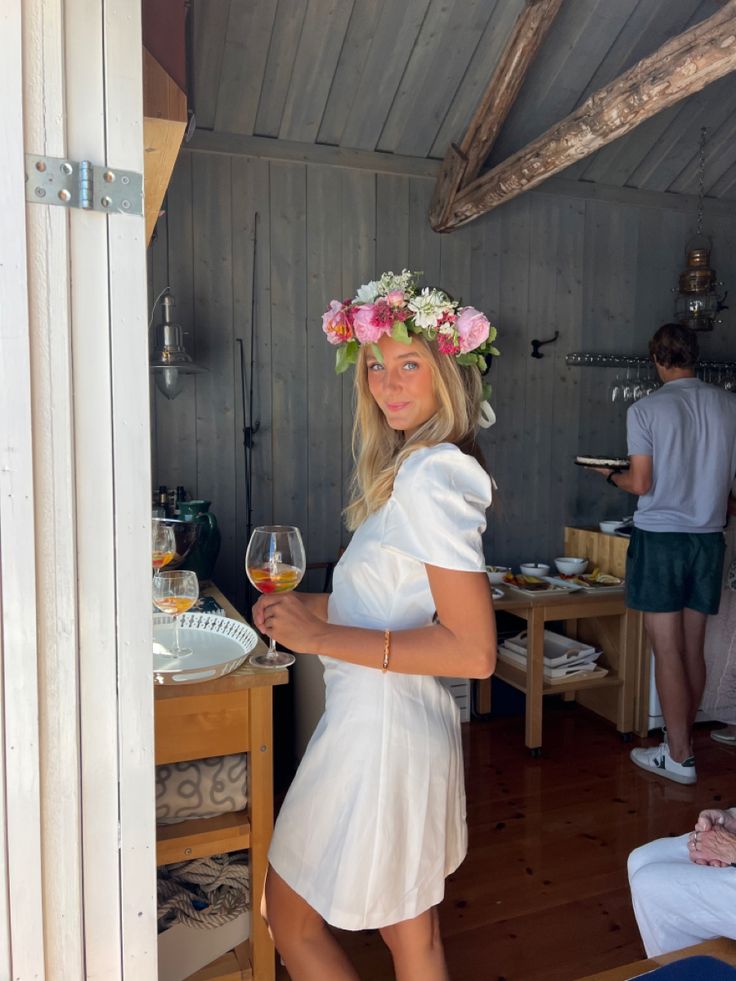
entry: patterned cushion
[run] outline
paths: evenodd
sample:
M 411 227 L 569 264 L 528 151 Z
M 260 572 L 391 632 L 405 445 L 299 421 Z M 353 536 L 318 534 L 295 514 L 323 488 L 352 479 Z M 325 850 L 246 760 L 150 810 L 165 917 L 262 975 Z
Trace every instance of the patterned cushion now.
M 156 815 L 158 824 L 169 824 L 196 818 L 207 818 L 225 813 L 243 810 L 247 804 L 247 754 L 234 754 L 226 756 L 215 757 L 158 766 L 156 770 Z

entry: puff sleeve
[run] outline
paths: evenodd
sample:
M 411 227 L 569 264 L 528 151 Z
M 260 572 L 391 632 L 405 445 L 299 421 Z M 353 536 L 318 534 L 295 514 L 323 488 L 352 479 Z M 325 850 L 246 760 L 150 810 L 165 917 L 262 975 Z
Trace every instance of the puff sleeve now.
M 486 526 L 485 512 L 491 502 L 492 492 L 491 479 L 478 462 L 450 443 L 416 450 L 400 467 L 389 503 L 382 539 L 383 547 L 427 564 L 458 571 L 483 571 L 485 567 L 481 536 Z

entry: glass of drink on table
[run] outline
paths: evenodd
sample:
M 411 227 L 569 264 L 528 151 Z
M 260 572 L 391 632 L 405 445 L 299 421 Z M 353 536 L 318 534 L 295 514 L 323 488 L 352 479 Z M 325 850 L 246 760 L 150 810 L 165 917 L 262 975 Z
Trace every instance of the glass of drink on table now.
M 173 617 L 175 626 L 175 640 L 173 648 L 165 652 L 161 652 L 173 657 L 184 657 L 192 653 L 192 649 L 181 647 L 179 641 L 179 616 L 191 608 L 197 601 L 199 594 L 199 585 L 196 573 L 189 570 L 164 570 L 156 573 L 153 579 L 153 603 L 160 611 Z
M 295 589 L 303 577 L 306 566 L 305 552 L 299 529 L 293 526 L 272 525 L 255 528 L 248 544 L 245 561 L 247 576 L 254 588 L 264 594 L 288 592 Z M 275 640 L 269 637 L 269 647 L 267 653 L 250 655 L 249 662 L 260 667 L 279 668 L 291 665 L 295 659 L 293 655 L 276 650 Z
M 154 572 L 158 572 L 176 556 L 176 543 L 174 529 L 159 519 L 152 519 L 152 564 Z

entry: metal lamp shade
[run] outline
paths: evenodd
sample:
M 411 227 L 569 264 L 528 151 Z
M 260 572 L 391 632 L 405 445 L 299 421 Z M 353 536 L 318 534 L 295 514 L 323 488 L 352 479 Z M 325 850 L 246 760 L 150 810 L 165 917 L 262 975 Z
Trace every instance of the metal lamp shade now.
M 174 303 L 170 295 L 163 298 L 163 323 L 157 327 L 155 348 L 150 361 L 150 369 L 154 374 L 157 387 L 167 399 L 174 399 L 182 391 L 184 375 L 200 373 L 207 370 L 195 365 L 183 344 L 183 332 L 181 326 L 171 322 L 171 309 Z

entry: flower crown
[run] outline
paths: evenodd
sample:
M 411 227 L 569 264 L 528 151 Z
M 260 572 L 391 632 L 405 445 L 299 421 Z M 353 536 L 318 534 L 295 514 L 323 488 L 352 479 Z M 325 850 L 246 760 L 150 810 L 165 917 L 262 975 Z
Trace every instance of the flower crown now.
M 402 343 L 409 343 L 413 334 L 421 334 L 428 340 L 437 340 L 439 351 L 455 358 L 459 365 L 474 365 L 484 374 L 488 366 L 486 358 L 500 353 L 493 345 L 497 332 L 483 313 L 470 306 L 463 307 L 442 290 L 426 287 L 418 292 L 417 281 L 421 274 L 404 269 L 399 275 L 387 271 L 378 280 L 362 285 L 352 300 L 332 300 L 323 316 L 323 330 L 329 342 L 337 346 L 335 370 L 339 374 L 356 362 L 360 345 L 371 344 L 377 361 L 384 362 L 377 341 L 385 334 Z

